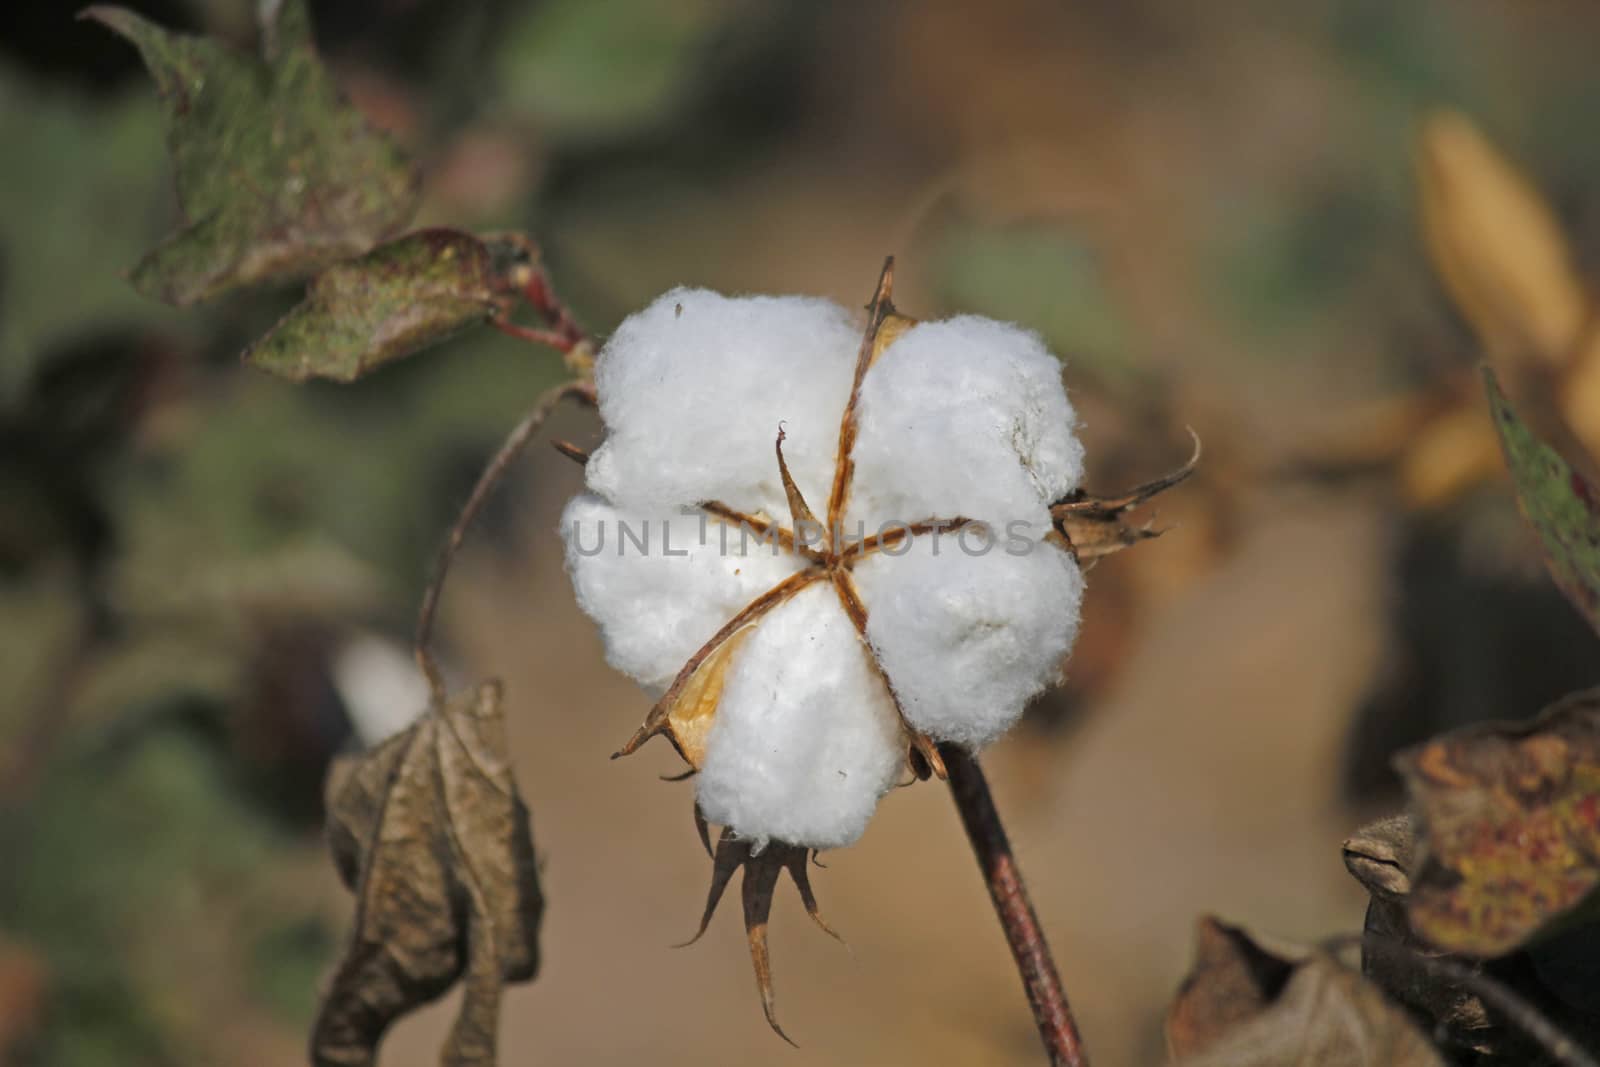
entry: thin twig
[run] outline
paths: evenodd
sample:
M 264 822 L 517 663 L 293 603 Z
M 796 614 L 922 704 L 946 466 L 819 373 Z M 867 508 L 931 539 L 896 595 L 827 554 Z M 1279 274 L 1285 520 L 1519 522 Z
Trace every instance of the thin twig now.
M 1028 997 L 1042 1041 L 1054 1067 L 1085 1067 L 1087 1058 L 1059 976 L 981 768 L 971 754 L 957 745 L 942 745 L 941 750 L 948 773 L 951 792 L 971 844 L 976 855 Z
M 592 382 L 577 380 L 557 385 L 545 391 L 512 431 L 480 476 L 467 502 L 458 516 L 436 558 L 433 575 L 426 590 L 418 613 L 414 642 L 415 659 L 426 677 L 434 702 L 441 703 L 448 697 L 443 675 L 430 647 L 432 628 L 443 586 L 451 564 L 477 514 L 503 478 L 512 463 L 540 429 L 552 411 L 565 399 L 575 396 L 593 404 L 594 395 Z

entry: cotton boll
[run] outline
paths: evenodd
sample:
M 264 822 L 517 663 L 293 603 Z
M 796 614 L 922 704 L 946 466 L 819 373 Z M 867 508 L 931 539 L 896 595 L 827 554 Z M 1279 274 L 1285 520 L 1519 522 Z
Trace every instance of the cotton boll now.
M 597 359 L 596 383 L 607 439 L 588 464 L 588 486 L 619 505 L 657 510 L 716 499 L 741 510 L 787 517 L 788 510 L 773 450 L 781 422 L 786 430 L 785 456 L 794 478 L 808 500 L 825 503 L 831 484 L 841 414 L 849 396 L 861 330 L 841 308 L 825 300 L 796 297 L 727 297 L 704 290 L 677 289 L 623 322 Z
M 860 432 L 855 449 L 856 477 L 849 522 L 864 521 L 870 534 L 885 521 L 915 522 L 929 517 L 982 519 L 1002 528 L 1011 519 L 1043 524 L 1048 506 L 1079 485 L 1083 471 L 1083 448 L 1074 435 L 1076 419 L 1060 380 L 1061 366 L 1033 332 L 987 319 L 965 316 L 915 325 L 888 347 L 867 375 L 859 400 Z
M 709 739 L 707 759 L 697 779 L 699 804 L 707 818 L 761 844 L 770 839 L 818 848 L 843 847 L 859 837 L 882 795 L 890 788 L 905 765 L 906 744 L 887 691 L 871 665 L 867 651 L 827 582 L 807 588 L 764 620 L 736 654 Z
M 561 521 L 568 566 L 581 608 L 601 625 L 608 663 L 659 695 L 696 651 L 741 609 L 798 569 L 793 553 L 738 536 L 740 531 L 708 518 L 703 525 L 699 514 L 679 514 L 676 510 L 650 513 L 620 509 L 593 495 L 582 495 L 569 502 Z
M 1078 566 L 1065 551 L 1046 541 L 1033 542 L 1025 555 L 1008 554 L 1022 544 L 999 535 L 985 554 L 975 554 L 985 542 L 969 530 L 964 542 L 952 533 L 916 538 L 904 555 L 896 559 L 879 553 L 856 567 L 856 582 L 869 612 L 868 635 L 911 723 L 937 739 L 978 746 L 992 742 L 1016 722 L 1028 700 L 1054 681 L 1075 636 L 1084 585 Z

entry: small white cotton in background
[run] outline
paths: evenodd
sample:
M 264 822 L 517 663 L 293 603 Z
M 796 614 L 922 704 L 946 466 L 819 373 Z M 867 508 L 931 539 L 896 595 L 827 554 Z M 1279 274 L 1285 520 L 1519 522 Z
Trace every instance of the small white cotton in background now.
M 894 341 L 868 372 L 859 401 L 860 432 L 854 452 L 856 471 L 849 522 L 864 521 L 870 534 L 883 522 L 962 517 L 992 522 L 999 528 L 1012 519 L 1043 524 L 1048 506 L 1079 485 L 1083 472 L 1083 448 L 1074 435 L 1076 419 L 1061 381 L 1061 366 L 1032 331 L 978 317 L 966 316 L 916 325 Z
M 868 633 L 909 721 L 935 738 L 977 747 L 995 740 L 1018 720 L 1027 701 L 1055 680 L 1076 633 L 1085 582 L 1071 556 L 1048 541 L 1037 541 L 1022 555 L 1009 554 L 1003 533 L 988 543 L 970 531 L 964 542 L 951 532 L 939 536 L 937 557 L 932 536 L 917 537 L 903 557 L 876 555 L 856 566 L 856 580 L 869 614 Z M 985 542 L 993 545 L 986 553 L 974 555 Z
M 397 643 L 374 635 L 362 635 L 342 644 L 332 659 L 331 674 L 336 689 L 346 709 L 357 737 L 364 747 L 371 748 L 409 727 L 428 707 L 430 699 L 429 689 L 410 651 Z
M 618 505 L 659 511 L 715 499 L 748 513 L 764 509 L 773 518 L 789 515 L 773 449 L 782 422 L 786 432 L 785 455 L 794 478 L 814 508 L 823 508 L 830 489 L 840 421 L 852 382 L 861 329 L 842 308 L 825 300 L 797 297 L 726 297 L 706 290 L 676 289 L 624 321 L 597 358 L 596 386 L 608 438 L 587 464 L 588 486 Z
M 568 566 L 581 608 L 600 624 L 608 662 L 655 694 L 665 690 L 693 653 L 750 602 L 799 569 L 794 553 L 740 535 L 739 529 L 708 518 L 702 523 L 701 514 L 670 511 L 647 513 L 620 509 L 595 496 L 583 494 L 569 502 L 560 522 Z
M 868 653 L 827 582 L 806 589 L 766 618 L 736 653 L 709 740 L 706 762 L 696 779 L 699 803 L 706 817 L 761 845 L 770 839 L 817 848 L 842 847 L 858 839 L 881 798 L 905 768 L 906 747 L 892 703 L 870 663 Z

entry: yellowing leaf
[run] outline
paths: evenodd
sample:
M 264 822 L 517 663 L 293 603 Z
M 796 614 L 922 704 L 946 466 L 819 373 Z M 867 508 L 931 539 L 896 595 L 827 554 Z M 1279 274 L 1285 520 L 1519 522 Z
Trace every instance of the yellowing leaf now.
M 1536 188 L 1464 115 L 1446 111 L 1430 118 L 1420 140 L 1419 164 L 1424 235 L 1435 266 L 1455 302 L 1491 355 L 1529 358 L 1557 367 L 1566 361 L 1582 327 L 1586 308 L 1585 295 L 1573 271 L 1567 243 L 1553 214 Z
M 1530 723 L 1477 725 L 1446 734 L 1402 755 L 1398 761 L 1422 829 L 1420 866 L 1410 877 L 1409 918 L 1417 932 L 1437 947 L 1478 956 L 1497 956 L 1518 948 L 1591 898 L 1600 882 L 1600 690 L 1570 695 Z

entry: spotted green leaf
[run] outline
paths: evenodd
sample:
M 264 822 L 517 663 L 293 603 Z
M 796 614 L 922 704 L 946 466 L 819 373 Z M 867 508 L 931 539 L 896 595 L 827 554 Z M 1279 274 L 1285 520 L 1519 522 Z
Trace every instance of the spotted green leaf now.
M 481 239 L 455 230 L 430 229 L 412 233 L 382 245 L 363 256 L 334 265 L 312 279 L 305 298 L 244 355 L 248 363 L 298 383 L 316 377 L 348 383 L 378 367 L 434 343 L 466 327 L 508 312 L 518 277 L 532 263 L 532 244 L 516 234 Z
M 1540 537 L 1548 567 L 1557 585 L 1595 628 L 1600 631 L 1600 497 L 1590 480 L 1540 439 L 1517 416 L 1491 370 L 1484 371 L 1491 410 L 1511 472 L 1521 510 Z
M 154 78 L 166 115 L 168 141 L 184 223 L 135 265 L 130 280 L 141 293 L 179 305 L 195 303 L 242 285 L 300 278 L 335 260 L 362 253 L 408 220 L 416 203 L 417 176 L 396 145 L 370 125 L 341 95 L 315 52 L 305 0 L 281 0 L 262 4 L 262 55 L 250 57 L 204 37 L 174 34 L 125 9 L 98 5 L 83 12 L 134 43 Z

